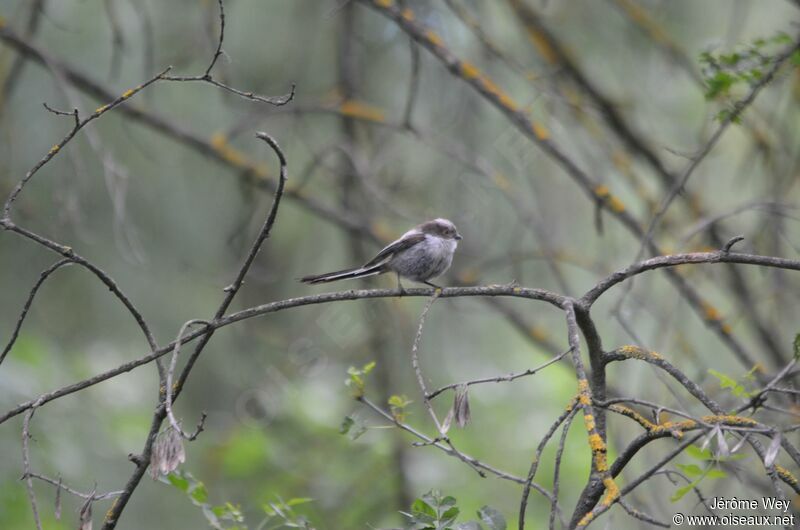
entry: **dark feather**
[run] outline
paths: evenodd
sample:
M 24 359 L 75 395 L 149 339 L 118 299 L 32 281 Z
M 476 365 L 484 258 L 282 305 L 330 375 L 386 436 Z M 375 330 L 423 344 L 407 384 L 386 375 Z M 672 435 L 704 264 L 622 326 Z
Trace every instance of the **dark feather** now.
M 426 236 L 422 233 L 415 233 L 396 241 L 383 248 L 376 256 L 364 265 L 364 268 L 373 266 L 385 260 L 393 254 L 410 248 L 424 240 Z
M 330 282 L 332 281 L 369 276 L 383 272 L 385 271 L 382 263 L 381 265 L 370 267 L 362 267 L 351 269 L 343 269 L 343 270 L 316 275 L 311 275 L 300 278 L 300 282 L 313 284 Z

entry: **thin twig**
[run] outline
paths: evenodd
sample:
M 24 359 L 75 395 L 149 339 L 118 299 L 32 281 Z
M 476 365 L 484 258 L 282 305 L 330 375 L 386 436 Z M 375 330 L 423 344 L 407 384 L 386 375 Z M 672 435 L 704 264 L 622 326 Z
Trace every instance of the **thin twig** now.
M 122 494 L 122 491 L 115 491 L 99 494 L 84 493 L 74 489 L 64 484 L 61 479 L 55 480 L 51 478 L 34 472 L 26 473 L 26 477 L 34 478 L 55 486 L 58 490 L 62 490 L 70 494 L 83 499 L 93 498 L 95 500 L 103 500 L 117 497 Z
M 766 71 L 752 87 L 746 97 L 735 103 L 732 109 L 727 114 L 711 138 L 706 142 L 689 163 L 678 180 L 663 199 L 658 209 L 651 219 L 634 261 L 639 261 L 651 239 L 656 228 L 671 204 L 685 187 L 695 170 L 716 145 L 722 136 L 731 125 L 737 122 L 740 115 L 756 98 L 760 91 L 772 81 L 778 71 L 784 64 L 800 47 L 800 41 L 797 41 L 776 56 L 771 68 Z
M 167 416 L 173 429 L 184 438 L 190 441 L 195 440 L 199 434 L 203 430 L 206 414 L 203 413 L 196 429 L 192 434 L 188 434 L 182 430 L 179 423 L 175 417 L 172 410 L 173 392 L 173 379 L 179 353 L 182 342 L 181 341 L 186 331 L 190 326 L 197 325 L 203 325 L 205 329 L 209 326 L 206 320 L 194 319 L 188 321 L 181 327 L 175 342 L 169 366 L 166 374 L 165 405 Z
M 630 516 L 634 518 L 645 522 L 652 525 L 664 528 L 669 528 L 672 526 L 668 523 L 664 523 L 645 513 L 632 507 L 621 497 L 618 502 Z
M 538 445 L 534 456 L 526 479 L 521 497 L 519 513 L 519 530 L 524 530 L 525 519 L 530 490 L 544 450 L 547 444 L 561 424 L 569 418 L 578 413 L 577 398 L 570 401 L 570 402 L 560 416 L 556 419 Z
M 435 412 L 428 396 L 426 384 L 419 364 L 418 353 L 419 343 L 421 339 L 425 320 L 427 314 L 433 304 L 439 297 L 442 291 L 439 289 L 435 289 L 433 294 L 425 306 L 420 316 L 418 327 L 412 346 L 411 353 L 411 358 L 412 364 L 423 399 L 423 404 L 431 417 L 438 431 L 442 435 L 446 434 Z
M 31 479 L 31 471 L 29 441 L 31 437 L 30 432 L 30 424 L 32 417 L 40 403 L 35 403 L 25 415 L 23 420 L 22 437 L 22 447 L 23 479 L 25 480 L 27 492 L 37 530 L 42 530 L 42 526 L 32 480 Z
M 509 382 L 525 376 L 533 375 L 547 367 L 561 360 L 572 351 L 570 348 L 547 361 L 543 364 L 531 369 L 520 372 L 510 373 L 506 375 L 487 378 L 483 378 L 466 381 L 458 383 L 453 383 L 439 388 L 431 392 L 426 396 L 428 400 L 432 400 L 444 391 L 456 388 L 463 385 L 469 386 L 473 385 L 493 382 L 497 383 L 502 382 Z
M 573 420 L 578 410 L 577 408 L 574 408 L 564 422 L 555 457 L 553 483 L 553 499 L 551 502 L 551 508 L 549 518 L 549 530 L 555 530 L 555 516 L 558 509 L 558 499 L 560 483 L 560 470 L 562 458 L 565 447 L 567 436 Z
M 164 79 L 168 81 L 181 82 L 204 82 L 233 93 L 243 98 L 276 106 L 282 106 L 287 104 L 294 98 L 296 86 L 293 82 L 289 93 L 281 96 L 262 96 L 249 91 L 243 91 L 230 86 L 214 78 L 211 72 L 220 57 L 223 53 L 222 49 L 225 31 L 225 16 L 223 0 L 218 0 L 220 27 L 220 34 L 214 54 L 208 66 L 202 75 L 188 76 L 166 76 Z
M 269 145 L 276 155 L 280 165 L 279 180 L 269 212 L 259 233 L 251 247 L 232 284 L 224 288 L 225 295 L 212 320 L 199 333 L 200 340 L 183 369 L 174 389 L 175 399 L 180 394 L 193 367 L 217 328 L 212 324 L 221 320 L 244 282 L 245 277 L 265 241 L 269 236 L 276 220 L 287 176 L 287 160 L 281 148 L 273 137 L 263 132 L 257 132 L 256 137 Z M 163 400 L 154 413 L 147 439 L 140 455 L 134 455 L 133 459 L 138 465 L 130 477 L 123 493 L 108 512 L 104 521 L 103 530 L 113 530 L 134 491 L 138 486 L 147 468 L 152 450 L 161 425 L 167 414 Z M 203 418 L 197 428 L 201 431 Z
M 471 465 L 486 471 L 502 479 L 521 484 L 526 484 L 527 480 L 511 474 L 484 463 L 473 457 L 462 453 L 460 457 L 452 450 L 452 448 L 441 442 L 440 438 L 434 439 L 418 431 L 406 423 L 400 422 L 390 414 L 375 404 L 365 397 L 361 397 L 357 399 L 366 405 L 385 419 L 393 424 L 423 441 L 425 446 L 433 446 L 456 458 L 462 459 L 466 458 Z M 533 481 L 530 486 L 549 500 L 553 500 L 552 494 L 544 488 Z
M 53 272 L 66 265 L 73 263 L 72 259 L 63 259 L 58 261 L 46 269 L 41 273 L 39 278 L 30 291 L 28 297 L 18 318 L 17 322 L 10 338 L 0 354 L 0 365 L 14 345 L 18 337 L 21 328 L 35 297 L 39 289 L 45 281 Z

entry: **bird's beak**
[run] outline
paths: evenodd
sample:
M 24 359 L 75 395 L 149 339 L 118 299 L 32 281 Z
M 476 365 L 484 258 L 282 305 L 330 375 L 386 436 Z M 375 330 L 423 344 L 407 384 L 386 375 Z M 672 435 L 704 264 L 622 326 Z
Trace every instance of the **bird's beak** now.
M 454 239 L 457 240 L 461 240 L 463 239 L 461 235 L 457 233 L 456 234 Z

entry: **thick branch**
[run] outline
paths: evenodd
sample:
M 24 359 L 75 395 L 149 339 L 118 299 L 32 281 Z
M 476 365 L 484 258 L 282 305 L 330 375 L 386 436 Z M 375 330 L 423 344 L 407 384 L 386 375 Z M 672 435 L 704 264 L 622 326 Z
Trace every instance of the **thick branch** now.
M 580 299 L 581 303 L 591 305 L 607 290 L 627 279 L 647 271 L 687 264 L 697 264 L 736 263 L 800 271 L 800 260 L 794 260 L 776 257 L 737 253 L 729 253 L 721 250 L 714 252 L 692 253 L 659 256 L 633 264 L 612 274 L 599 282 Z

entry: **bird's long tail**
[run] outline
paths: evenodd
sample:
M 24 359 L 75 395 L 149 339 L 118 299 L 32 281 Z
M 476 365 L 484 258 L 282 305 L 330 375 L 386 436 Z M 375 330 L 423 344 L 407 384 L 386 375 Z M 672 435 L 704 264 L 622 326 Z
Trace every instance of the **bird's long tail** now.
M 382 273 L 386 271 L 385 265 L 381 263 L 368 267 L 361 267 L 352 269 L 348 269 L 317 275 L 311 275 L 300 278 L 301 282 L 313 284 L 330 282 L 339 280 L 366 277 Z

